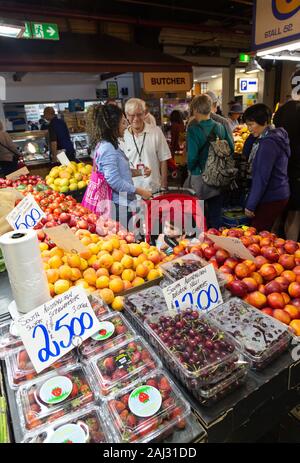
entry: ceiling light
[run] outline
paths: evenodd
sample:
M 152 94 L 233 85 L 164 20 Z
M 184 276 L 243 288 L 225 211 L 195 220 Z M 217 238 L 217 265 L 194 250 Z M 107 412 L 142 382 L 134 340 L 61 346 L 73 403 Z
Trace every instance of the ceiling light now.
M 299 40 L 289 44 L 285 44 L 280 46 L 267 49 L 260 51 L 257 52 L 257 56 L 263 57 L 270 54 L 277 53 L 284 51 L 294 51 L 300 49 L 300 42 Z
M 245 70 L 245 73 L 248 74 L 256 73 L 260 71 L 263 71 L 263 69 L 258 63 L 257 61 L 253 56 L 250 61 Z
M 300 53 L 289 53 L 288 51 L 284 51 L 284 52 L 277 54 L 270 54 L 263 56 L 263 59 L 274 60 L 284 60 L 300 62 Z
M 22 36 L 25 29 L 25 25 L 9 24 L 5 23 L 1 23 L 0 26 L 0 36 L 2 36 L 12 38 L 19 38 Z
M 212 75 L 211 78 L 213 79 L 219 77 L 216 75 Z
M 198 80 L 196 79 L 194 79 L 194 82 L 198 82 Z

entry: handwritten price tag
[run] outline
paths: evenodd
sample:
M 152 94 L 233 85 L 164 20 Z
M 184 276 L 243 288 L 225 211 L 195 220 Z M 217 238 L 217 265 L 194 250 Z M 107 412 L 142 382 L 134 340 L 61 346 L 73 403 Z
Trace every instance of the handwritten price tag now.
M 21 175 L 25 175 L 29 174 L 29 171 L 26 166 L 23 167 L 17 170 L 6 176 L 7 179 L 14 180 L 18 179 Z
M 66 155 L 64 151 L 61 152 L 57 154 L 57 158 L 61 164 L 62 165 L 66 166 L 70 165 L 70 161 Z
M 163 289 L 164 296 L 169 310 L 174 311 L 174 310 L 178 311 L 182 309 L 193 307 L 200 310 L 211 310 L 219 305 L 223 303 L 223 301 L 216 274 L 213 265 L 211 264 L 195 272 L 164 288 Z
M 54 299 L 22 316 L 16 321 L 19 334 L 35 369 L 38 373 L 42 371 L 78 345 L 77 341 L 81 342 L 95 334 L 101 325 L 94 312 L 83 289 L 78 287 L 74 287 L 60 296 L 55 297 Z
M 232 257 L 248 260 L 254 261 L 254 256 L 250 252 L 244 245 L 239 238 L 219 236 L 208 234 L 208 238 L 212 240 L 216 245 L 228 251 Z
M 59 247 L 64 250 L 68 252 L 74 252 L 80 253 L 86 251 L 87 249 L 81 242 L 78 237 L 76 237 L 67 224 L 62 224 L 55 227 L 49 228 L 45 228 L 44 231 L 53 242 Z
M 18 230 L 23 228 L 28 229 L 34 228 L 41 219 L 45 217 L 45 214 L 39 206 L 32 195 L 28 194 L 6 217 L 6 219 L 13 229 Z

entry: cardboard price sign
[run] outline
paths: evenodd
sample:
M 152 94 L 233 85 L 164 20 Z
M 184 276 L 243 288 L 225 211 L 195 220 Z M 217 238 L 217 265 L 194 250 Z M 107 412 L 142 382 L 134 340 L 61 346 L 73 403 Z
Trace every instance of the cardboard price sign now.
M 82 244 L 78 237 L 76 237 L 67 224 L 62 224 L 52 228 L 45 228 L 44 231 L 53 242 L 60 248 L 68 252 L 78 253 L 85 252 L 87 248 Z
M 224 302 L 223 301 L 214 267 L 211 264 L 185 277 L 163 289 L 164 296 L 169 310 L 174 311 L 179 311 L 183 309 L 193 307 L 200 310 L 211 310 Z
M 29 174 L 29 171 L 26 166 L 23 167 L 10 174 L 5 177 L 10 180 L 14 180 L 18 179 L 21 175 L 25 175 Z
M 28 229 L 34 228 L 40 220 L 46 216 L 31 194 L 28 194 L 6 217 L 6 219 L 13 229 L 18 230 L 23 228 Z
M 57 154 L 57 158 L 61 164 L 62 165 L 66 166 L 70 165 L 70 161 L 66 155 L 64 151 L 61 152 Z
M 33 310 L 16 320 L 19 335 L 21 338 L 32 363 L 37 373 L 41 372 L 99 330 L 101 325 L 95 314 L 83 289 L 78 287 L 73 287 L 70 290 Z
M 233 257 L 245 260 L 250 260 L 254 261 L 254 256 L 250 252 L 238 238 L 231 237 L 215 236 L 217 235 L 207 234 L 208 238 L 212 240 L 216 245 L 224 249 L 230 253 L 231 257 Z

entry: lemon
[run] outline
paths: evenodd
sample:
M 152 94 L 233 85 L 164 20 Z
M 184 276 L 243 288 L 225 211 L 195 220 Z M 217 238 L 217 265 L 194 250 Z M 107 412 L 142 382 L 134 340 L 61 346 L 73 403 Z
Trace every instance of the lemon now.
M 80 173 L 76 173 L 75 172 L 74 177 L 77 181 L 81 181 L 82 179 L 82 175 Z
M 67 186 L 62 186 L 59 188 L 59 192 L 61 193 L 65 193 L 69 191 L 69 187 Z
M 64 187 L 69 185 L 69 181 L 66 177 L 65 179 L 62 179 L 60 183 L 61 186 Z
M 69 187 L 70 192 L 71 191 L 74 191 L 78 189 L 78 187 L 77 183 L 71 183 Z
M 86 182 L 84 181 L 79 181 L 78 184 L 78 189 L 82 189 L 86 187 Z

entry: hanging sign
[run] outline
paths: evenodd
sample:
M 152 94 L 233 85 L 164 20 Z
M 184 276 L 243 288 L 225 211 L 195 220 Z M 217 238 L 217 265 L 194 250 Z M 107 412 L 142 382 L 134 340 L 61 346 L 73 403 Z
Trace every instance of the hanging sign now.
M 241 241 L 240 239 L 232 237 L 216 236 L 217 235 L 207 234 L 208 238 L 212 240 L 216 245 L 225 250 L 229 252 L 231 256 L 236 258 L 246 260 L 250 260 L 254 261 L 254 257 Z
M 170 72 L 166 73 L 160 72 L 152 73 L 143 73 L 144 83 L 144 92 L 168 92 L 172 93 L 189 91 L 192 87 L 192 81 L 191 74 L 187 72 Z
M 67 252 L 79 253 L 87 251 L 87 248 L 81 242 L 77 236 L 73 233 L 67 224 L 62 224 L 55 227 L 48 228 L 44 228 L 44 231 L 53 242 L 60 248 Z

